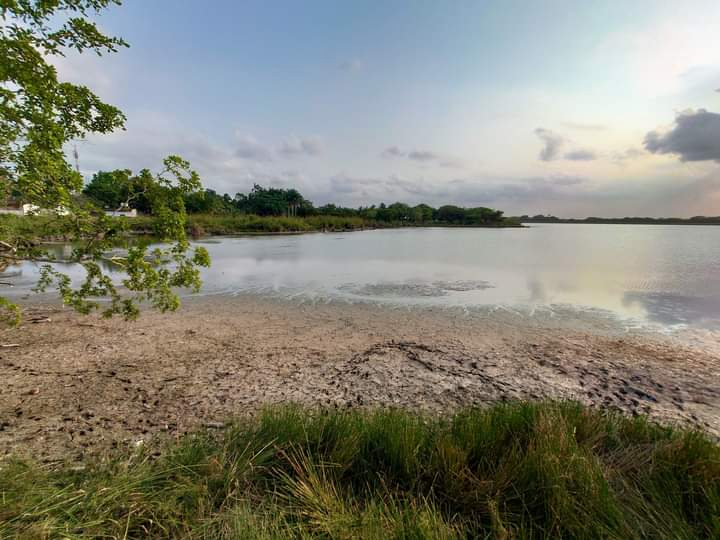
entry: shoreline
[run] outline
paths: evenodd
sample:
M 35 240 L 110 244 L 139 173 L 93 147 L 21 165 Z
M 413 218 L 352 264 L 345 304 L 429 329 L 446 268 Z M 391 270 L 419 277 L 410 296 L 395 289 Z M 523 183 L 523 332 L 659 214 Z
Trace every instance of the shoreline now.
M 164 315 L 145 311 L 136 323 L 80 316 L 67 309 L 34 306 L 28 309 L 35 321 L 0 333 L 0 373 L 7 387 L 0 397 L 0 456 L 27 455 L 43 460 L 82 459 L 108 448 L 131 446 L 157 438 L 174 437 L 199 427 L 220 425 L 229 417 L 254 413 L 266 405 L 293 402 L 308 406 L 361 407 L 389 406 L 435 413 L 451 412 L 467 405 L 487 405 L 508 400 L 573 400 L 602 409 L 617 409 L 628 415 L 647 414 L 653 420 L 703 429 L 716 438 L 720 437 L 720 391 L 712 383 L 720 372 L 720 354 L 656 334 L 619 335 L 546 325 L 524 325 L 505 317 L 461 317 L 443 310 L 400 310 L 369 304 L 299 304 L 275 299 L 212 296 L 185 300 L 180 311 Z

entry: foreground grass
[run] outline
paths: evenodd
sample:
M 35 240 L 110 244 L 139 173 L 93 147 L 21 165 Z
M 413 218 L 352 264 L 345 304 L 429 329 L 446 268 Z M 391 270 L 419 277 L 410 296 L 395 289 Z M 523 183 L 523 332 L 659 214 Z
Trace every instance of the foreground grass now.
M 568 403 L 514 404 L 466 410 L 443 420 L 390 410 L 367 412 L 306 410 L 294 407 L 271 408 L 252 420 L 242 420 L 220 433 L 197 433 L 175 442 L 154 459 L 148 451 L 101 460 L 86 467 L 58 469 L 22 461 L 4 461 L 0 467 L 0 537 L 47 538 L 186 538 L 497 538 L 720 538 L 720 447 L 697 432 L 673 430 Z

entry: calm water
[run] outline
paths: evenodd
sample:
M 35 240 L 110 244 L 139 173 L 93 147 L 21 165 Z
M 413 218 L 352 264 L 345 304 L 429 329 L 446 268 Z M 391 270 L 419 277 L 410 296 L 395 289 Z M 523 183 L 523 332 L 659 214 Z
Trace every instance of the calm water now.
M 434 228 L 285 236 L 220 238 L 201 242 L 210 252 L 214 265 L 204 273 L 205 294 L 262 294 L 312 301 L 342 300 L 379 302 L 406 305 L 433 305 L 520 310 L 527 313 L 595 312 L 623 320 L 672 327 L 720 328 L 720 227 L 686 226 L 570 225 L 552 224 L 520 229 L 456 229 Z M 37 272 L 31 264 L 14 270 L 22 274 L 2 280 L 15 282 L 14 292 L 26 292 Z

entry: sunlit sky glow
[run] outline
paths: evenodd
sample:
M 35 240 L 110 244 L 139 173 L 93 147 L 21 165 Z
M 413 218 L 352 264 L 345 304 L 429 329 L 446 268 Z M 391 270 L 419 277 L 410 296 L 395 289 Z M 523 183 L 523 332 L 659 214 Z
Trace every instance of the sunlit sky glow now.
M 513 214 L 551 213 L 568 217 L 644 215 L 655 216 L 720 215 L 720 4 L 717 0 L 676 2 L 659 0 L 439 2 L 403 1 L 208 2 L 127 0 L 97 20 L 104 31 L 124 37 L 132 47 L 105 59 L 73 54 L 57 62 L 61 77 L 86 84 L 128 114 L 127 131 L 79 142 L 80 166 L 86 176 L 100 169 L 157 167 L 163 155 L 176 152 L 192 162 L 207 186 L 232 195 L 258 184 L 295 187 L 316 203 L 334 202 L 352 206 L 392 202 L 494 206 Z

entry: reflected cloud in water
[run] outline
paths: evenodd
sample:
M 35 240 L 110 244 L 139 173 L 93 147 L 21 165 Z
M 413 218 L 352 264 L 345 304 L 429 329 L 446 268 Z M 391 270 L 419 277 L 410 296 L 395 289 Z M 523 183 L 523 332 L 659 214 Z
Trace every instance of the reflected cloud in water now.
M 720 296 L 713 296 L 701 297 L 670 293 L 658 292 L 628 291 L 623 295 L 623 305 L 630 307 L 639 305 L 646 311 L 648 320 L 665 325 L 691 325 L 712 328 L 720 328 Z
M 508 309 L 564 318 L 570 313 L 602 312 L 615 319 L 640 324 L 708 327 L 720 319 L 720 227 L 568 225 L 542 225 L 524 229 L 450 229 L 438 228 L 394 229 L 336 234 L 219 237 L 197 241 L 209 250 L 212 266 L 202 270 L 203 294 L 253 294 L 329 300 L 366 301 L 412 306 L 440 306 L 468 308 Z M 26 294 L 36 282 L 39 265 L 27 263 L 9 269 L 23 274 L 6 279 L 14 285 L 7 294 Z M 82 267 L 64 264 L 60 268 L 77 281 L 85 275 Z M 57 258 L 67 258 L 72 246 L 49 246 Z M 106 260 L 104 267 L 117 280 L 123 278 L 119 268 Z
M 530 295 L 528 300 L 532 303 L 537 303 L 541 304 L 547 302 L 547 296 L 545 287 L 543 283 L 537 278 L 533 278 L 528 281 L 528 287 Z

